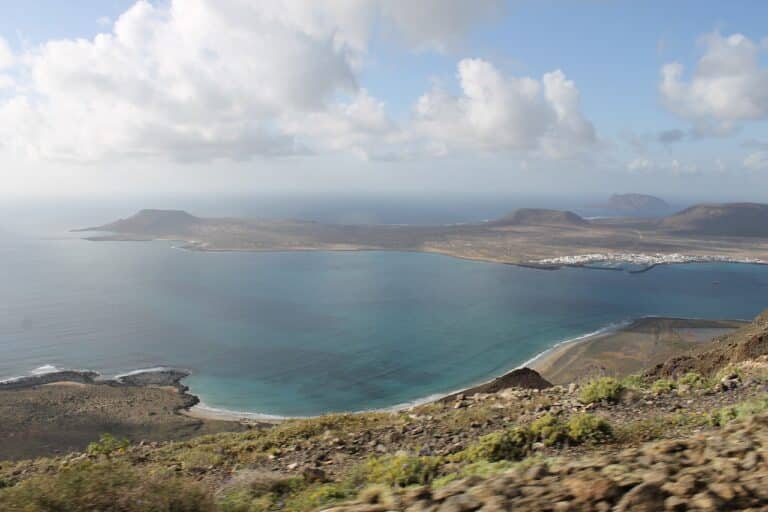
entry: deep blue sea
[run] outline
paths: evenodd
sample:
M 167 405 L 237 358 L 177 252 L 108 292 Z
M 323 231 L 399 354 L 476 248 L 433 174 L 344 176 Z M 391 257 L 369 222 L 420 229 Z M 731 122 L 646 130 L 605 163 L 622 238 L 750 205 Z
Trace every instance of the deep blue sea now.
M 161 365 L 189 368 L 194 374 L 186 381 L 207 406 L 279 415 L 302 415 L 388 407 L 474 384 L 514 368 L 556 343 L 644 314 L 713 318 L 751 318 L 768 305 L 768 267 L 732 264 L 697 264 L 660 267 L 641 274 L 602 270 L 572 269 L 545 271 L 455 259 L 438 255 L 390 252 L 214 253 L 182 251 L 168 242 L 88 242 L 71 235 L 47 237 L 8 234 L 0 239 L 0 377 L 19 376 L 44 365 L 97 370 L 106 375 Z

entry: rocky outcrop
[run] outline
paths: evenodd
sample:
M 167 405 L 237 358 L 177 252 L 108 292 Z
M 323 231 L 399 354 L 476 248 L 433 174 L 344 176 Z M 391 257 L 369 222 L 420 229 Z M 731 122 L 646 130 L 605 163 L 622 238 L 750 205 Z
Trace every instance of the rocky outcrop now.
M 446 402 L 455 401 L 458 397 L 463 396 L 469 397 L 478 394 L 485 394 L 496 393 L 503 390 L 512 388 L 527 389 L 535 389 L 539 390 L 553 387 L 553 384 L 548 381 L 544 378 L 536 371 L 526 367 L 516 369 L 500 377 L 496 378 L 491 381 L 448 396 L 442 400 Z
M 328 509 L 334 512 L 382 512 L 389 510 L 456 512 L 517 510 L 650 512 L 695 510 L 706 511 L 762 509 L 768 504 L 768 465 L 765 454 L 768 449 L 768 415 L 758 415 L 743 423 L 730 424 L 720 435 L 700 434 L 688 439 L 667 440 L 611 454 L 534 463 L 488 479 L 475 476 L 454 482 L 438 489 L 427 487 L 412 488 L 395 495 L 385 496 L 368 493 L 359 501 Z
M 91 371 L 69 370 L 65 370 L 20 377 L 0 381 L 0 390 L 14 390 L 28 388 L 58 382 L 69 382 L 85 384 L 92 384 L 100 375 L 96 372 Z

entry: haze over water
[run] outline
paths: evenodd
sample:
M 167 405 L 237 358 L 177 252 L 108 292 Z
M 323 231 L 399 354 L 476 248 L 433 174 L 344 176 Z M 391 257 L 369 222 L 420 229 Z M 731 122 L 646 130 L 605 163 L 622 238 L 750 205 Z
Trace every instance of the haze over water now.
M 112 375 L 125 371 L 161 365 L 189 368 L 194 374 L 186 381 L 208 406 L 281 415 L 308 415 L 322 412 L 386 407 L 471 385 L 518 366 L 555 343 L 640 316 L 659 315 L 711 318 L 750 318 L 760 311 L 768 288 L 768 266 L 704 264 L 661 267 L 643 274 L 577 269 L 550 272 L 415 253 L 208 253 L 177 250 L 168 242 L 91 243 L 69 236 L 50 238 L 10 235 L 0 240 L 0 267 L 2 274 L 0 321 L 0 376 L 12 377 L 50 363 L 60 368 L 88 368 Z

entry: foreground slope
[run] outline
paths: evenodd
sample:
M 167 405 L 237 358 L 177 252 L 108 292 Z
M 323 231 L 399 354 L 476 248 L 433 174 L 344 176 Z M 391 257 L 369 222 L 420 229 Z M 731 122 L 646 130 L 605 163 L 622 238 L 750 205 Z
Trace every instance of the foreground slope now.
M 30 461 L 0 462 L 0 511 L 211 511 L 310 510 L 335 507 L 340 511 L 438 510 L 746 510 L 768 506 L 768 415 L 768 360 L 758 339 L 768 333 L 763 317 L 732 336 L 718 341 L 746 358 L 722 361 L 727 366 L 707 365 L 703 373 L 688 372 L 675 379 L 631 378 L 623 381 L 601 379 L 578 386 L 505 390 L 454 397 L 450 402 L 430 404 L 399 412 L 340 415 L 286 422 L 273 428 L 202 437 L 182 442 L 128 444 L 107 436 L 83 453 Z

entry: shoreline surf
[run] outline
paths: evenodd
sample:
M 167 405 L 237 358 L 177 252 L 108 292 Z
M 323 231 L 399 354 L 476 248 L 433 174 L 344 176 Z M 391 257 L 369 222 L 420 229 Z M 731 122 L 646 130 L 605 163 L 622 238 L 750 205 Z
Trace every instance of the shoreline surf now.
M 348 411 L 330 411 L 313 415 L 279 415 L 266 412 L 229 410 L 204 403 L 200 390 L 191 389 L 182 382 L 194 372 L 187 370 L 165 366 L 158 366 L 127 371 L 106 379 L 98 372 L 90 370 L 78 370 L 60 369 L 51 364 L 44 365 L 30 371 L 27 375 L 0 379 L 0 391 L 9 391 L 26 389 L 42 385 L 70 382 L 89 384 L 119 386 L 159 387 L 166 386 L 174 387 L 179 392 L 190 397 L 190 405 L 179 410 L 180 414 L 196 419 L 226 421 L 242 423 L 274 424 L 293 419 L 306 419 L 331 414 L 354 414 L 370 412 L 396 412 L 443 400 L 447 397 L 464 393 L 472 389 L 492 382 L 522 368 L 534 368 L 540 363 L 565 348 L 584 343 L 599 337 L 619 332 L 640 321 L 647 319 L 686 321 L 700 321 L 709 319 L 691 317 L 687 318 L 646 315 L 631 319 L 613 322 L 599 329 L 574 337 L 558 341 L 532 357 L 499 374 L 495 374 L 469 385 L 462 386 L 454 390 L 436 393 L 386 407 Z

